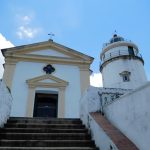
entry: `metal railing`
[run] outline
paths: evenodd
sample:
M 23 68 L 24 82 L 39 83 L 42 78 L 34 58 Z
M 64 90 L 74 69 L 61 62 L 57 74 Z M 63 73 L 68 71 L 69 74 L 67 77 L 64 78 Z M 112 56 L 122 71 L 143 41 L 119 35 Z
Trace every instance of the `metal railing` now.
M 107 53 L 105 53 L 102 57 L 102 59 L 101 64 L 113 58 L 121 56 L 135 56 L 141 58 L 143 61 L 142 55 L 138 53 L 138 54 L 133 53 L 129 53 L 129 51 L 127 50 L 118 50 L 118 51 Z

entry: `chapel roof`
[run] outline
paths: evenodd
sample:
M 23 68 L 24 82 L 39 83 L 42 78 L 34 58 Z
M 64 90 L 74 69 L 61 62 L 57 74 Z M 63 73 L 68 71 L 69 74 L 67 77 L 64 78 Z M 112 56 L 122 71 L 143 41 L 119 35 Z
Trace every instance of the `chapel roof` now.
M 65 46 L 61 44 L 57 43 L 50 39 L 51 40 L 41 42 L 35 43 L 24 45 L 14 47 L 2 49 L 1 50 L 4 57 L 7 56 L 4 54 L 9 53 L 14 53 L 23 51 L 27 51 L 26 52 L 31 50 L 32 49 L 36 50 L 34 49 L 36 49 L 52 47 L 53 48 L 58 49 L 65 52 L 71 53 L 78 56 L 82 58 L 82 57 L 89 60 L 93 61 L 94 58 L 78 51 L 71 48 Z

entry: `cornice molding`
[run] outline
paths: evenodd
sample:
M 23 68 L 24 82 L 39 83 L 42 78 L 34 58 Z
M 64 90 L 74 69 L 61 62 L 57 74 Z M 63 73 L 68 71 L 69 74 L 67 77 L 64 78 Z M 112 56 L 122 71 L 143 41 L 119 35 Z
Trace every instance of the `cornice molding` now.
M 60 57 L 50 56 L 35 55 L 33 54 L 12 54 L 14 55 L 7 54 L 6 60 L 6 64 L 7 63 L 11 62 L 9 63 L 15 62 L 15 63 L 20 61 L 31 62 L 40 62 L 44 63 L 59 64 L 69 64 L 67 65 L 71 64 L 70 65 L 74 64 L 76 65 L 81 64 L 85 63 L 83 64 L 89 64 L 89 65 L 93 62 L 89 60 L 85 60 L 77 58 Z

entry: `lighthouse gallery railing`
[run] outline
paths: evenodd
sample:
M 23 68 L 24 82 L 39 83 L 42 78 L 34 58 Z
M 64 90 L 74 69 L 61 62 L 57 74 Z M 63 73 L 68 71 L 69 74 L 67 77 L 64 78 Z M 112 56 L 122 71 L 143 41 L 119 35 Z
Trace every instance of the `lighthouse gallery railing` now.
M 134 56 L 139 58 L 143 60 L 142 55 L 138 53 L 139 54 L 134 53 L 132 54 L 128 52 L 130 51 L 126 50 L 118 50 L 118 51 L 107 53 L 102 56 L 102 59 L 101 63 L 105 63 L 104 62 L 116 57 L 123 56 Z

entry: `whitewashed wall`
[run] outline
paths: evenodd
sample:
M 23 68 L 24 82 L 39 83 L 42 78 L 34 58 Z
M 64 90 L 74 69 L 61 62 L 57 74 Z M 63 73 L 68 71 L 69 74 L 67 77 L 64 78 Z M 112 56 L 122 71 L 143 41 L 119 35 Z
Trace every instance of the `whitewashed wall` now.
M 142 85 L 147 82 L 147 80 L 145 72 L 143 65 L 141 61 L 134 59 L 136 60 L 131 59 L 131 60 L 118 59 L 118 60 L 112 62 L 108 64 L 103 68 L 102 72 L 103 82 L 103 86 L 108 88 L 118 88 L 133 89 L 138 87 Z M 130 79 L 130 81 L 128 82 L 123 82 L 123 80 L 119 73 L 124 72 L 122 71 L 127 71 L 131 72 Z
M 106 133 L 100 126 L 91 116 L 90 114 L 89 117 L 89 124 L 91 132 L 92 137 L 95 142 L 96 145 L 99 149 L 104 150 L 111 150 L 110 146 L 111 146 L 113 150 L 119 150 L 112 140 L 110 138 Z
M 28 92 L 28 85 L 26 84 L 26 80 L 43 75 L 45 75 L 45 72 L 43 72 L 42 68 L 48 64 L 41 63 L 27 62 L 19 62 L 18 64 L 17 62 L 15 73 L 13 78 L 12 89 L 12 95 L 14 100 L 13 103 L 11 115 L 14 116 L 18 116 L 22 117 L 25 116 L 26 112 L 26 108 Z M 69 84 L 66 88 L 65 99 L 65 117 L 79 117 L 79 100 L 81 95 L 80 86 L 80 71 L 78 67 L 77 66 L 52 64 L 55 69 L 55 72 L 51 74 L 70 83 Z
M 141 87 L 137 89 L 130 93 L 123 96 L 119 99 L 110 105 L 108 105 L 105 109 L 105 113 L 107 118 L 118 128 L 132 141 L 133 141 L 140 150 L 147 150 L 149 149 L 150 139 L 150 82 L 148 82 L 148 83 Z
M 80 101 L 80 117 L 84 124 L 91 132 L 92 137 L 96 144 L 96 146 L 103 150 L 107 150 L 110 149 L 110 144 L 113 148 L 113 150 L 118 150 L 114 143 L 113 142 L 105 132 L 97 123 L 91 116 L 89 113 L 92 112 L 99 112 L 101 108 L 100 99 L 101 99 L 99 94 L 106 93 L 107 93 L 107 97 L 109 101 L 111 95 L 109 94 L 110 92 L 113 96 L 114 93 L 118 93 L 122 94 L 128 91 L 129 90 L 117 89 L 111 88 L 113 89 L 105 88 L 99 88 L 90 86 L 84 93 Z M 106 96 L 106 94 L 103 95 Z
M 3 125 L 7 122 L 7 119 L 9 119 L 12 105 L 12 97 L 10 92 L 6 86 L 5 82 L 4 81 L 0 79 L 0 128 L 4 126 Z
M 104 106 L 112 103 L 114 102 L 112 101 L 115 101 L 117 97 L 119 97 L 124 94 L 128 92 L 129 91 L 131 90 L 120 89 L 110 88 L 99 88 L 91 86 L 89 86 L 85 92 L 83 94 L 80 101 L 80 117 L 85 125 L 88 127 L 89 118 L 88 117 L 89 112 L 98 112 L 102 111 L 102 107 L 106 107 Z M 114 94 L 116 94 L 118 95 L 116 98 Z
M 100 98 L 98 94 L 99 88 L 90 86 L 83 94 L 80 101 L 80 117 L 83 122 L 86 126 L 87 128 L 88 126 L 89 120 L 88 116 L 90 111 L 91 112 L 95 112 L 100 110 Z
M 103 92 L 108 93 L 116 90 L 116 93 L 121 92 L 126 92 L 126 94 L 125 94 L 119 98 L 118 98 L 104 106 L 104 113 L 108 120 L 130 139 L 140 150 L 149 150 L 150 136 L 150 82 L 147 82 L 146 84 L 134 90 L 129 91 L 131 90 L 124 91 L 120 89 L 113 89 L 101 88 L 89 87 L 82 97 L 81 99 L 80 106 L 81 106 L 80 111 L 80 117 L 85 125 L 89 128 L 90 127 L 92 134 L 93 139 L 96 141 L 97 146 L 107 150 L 111 142 L 111 140 L 103 131 L 91 117 L 90 118 L 89 112 L 95 112 L 100 110 L 100 98 L 98 94 L 98 92 Z M 106 145 L 102 145 L 101 140 L 104 140 Z M 97 136 L 102 135 L 99 137 Z

